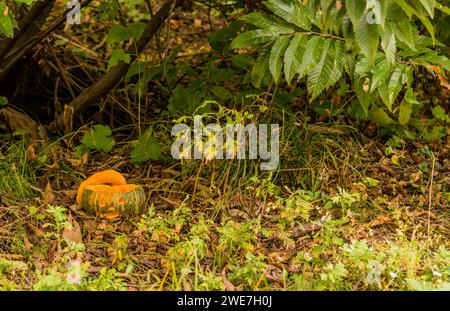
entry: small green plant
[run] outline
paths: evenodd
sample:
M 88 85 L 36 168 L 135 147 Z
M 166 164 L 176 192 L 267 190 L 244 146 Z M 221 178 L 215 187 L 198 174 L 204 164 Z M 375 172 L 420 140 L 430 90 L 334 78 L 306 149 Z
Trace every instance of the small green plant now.
M 16 278 L 21 278 L 21 272 L 25 271 L 29 268 L 26 263 L 22 261 L 3 259 L 5 258 L 0 258 L 0 291 L 5 290 L 7 291 L 11 290 L 15 290 L 19 287 L 14 280 Z
M 126 284 L 123 278 L 123 274 L 119 272 L 115 269 L 110 269 L 103 267 L 100 272 L 97 278 L 90 280 L 86 282 L 86 287 L 88 290 L 103 291 L 118 291 L 126 289 Z
M 140 136 L 138 140 L 134 146 L 131 155 L 131 161 L 134 163 L 141 163 L 145 162 L 149 160 L 157 160 L 160 158 L 161 150 L 161 146 L 153 135 L 151 130 L 148 130 L 147 132 Z
M 229 271 L 230 269 L 229 277 L 231 281 L 237 284 L 243 284 L 247 290 L 253 290 L 259 285 L 258 283 L 265 279 L 265 275 L 267 264 L 267 257 L 259 255 L 255 255 L 252 251 L 247 251 L 245 254 L 245 261 L 228 265 Z
M 296 220 L 301 221 L 308 221 L 310 218 L 310 214 L 314 207 L 312 203 L 313 199 L 314 199 L 311 194 L 301 189 L 297 189 L 296 191 L 290 194 L 288 198 L 278 198 L 277 203 L 278 204 L 283 206 L 283 210 L 280 215 L 281 221 L 284 224 L 291 226 L 295 225 Z
M 320 282 L 326 284 L 330 288 L 334 290 L 343 290 L 345 287 L 345 279 L 349 273 L 344 264 L 340 262 L 335 264 L 329 263 L 325 268 L 325 272 L 320 274 Z
M 220 268 L 222 266 L 226 263 L 226 259 L 234 258 L 236 254 L 245 251 L 252 251 L 254 248 L 253 242 L 257 239 L 254 232 L 252 222 L 239 223 L 234 221 L 230 219 L 226 219 L 220 228 L 217 229 L 220 237 L 218 242 L 217 251 L 215 254 L 215 260 Z
M 9 0 L 7 1 L 3 1 L 0 5 L 0 12 L 3 14 L 0 14 L 0 34 L 10 38 L 12 38 L 14 34 L 14 29 L 18 28 L 18 24 L 14 15 L 15 10 L 19 8 L 19 6 L 24 4 L 28 6 L 33 4 L 37 0 Z
M 68 218 L 66 214 L 67 209 L 63 207 L 59 206 L 49 206 L 47 210 L 48 213 L 50 214 L 54 221 L 54 223 L 47 222 L 49 223 L 44 224 L 44 228 L 50 228 L 51 230 L 46 233 L 46 237 L 50 237 L 59 239 L 58 240 L 58 241 L 60 245 L 62 241 L 61 236 L 61 231 L 69 225 L 68 221 L 67 223 Z
M 332 197 L 331 200 L 334 204 L 341 207 L 343 211 L 350 209 L 355 207 L 357 203 L 361 202 L 361 198 L 359 193 L 350 193 L 343 189 L 340 189 L 340 193 Z
M 112 136 L 112 132 L 109 126 L 99 124 L 96 125 L 84 135 L 81 141 L 81 145 L 76 148 L 75 152 L 80 156 L 89 151 L 98 151 L 106 153 L 109 153 L 112 149 L 114 145 L 114 139 Z
M 254 176 L 250 178 L 252 185 L 247 186 L 247 190 L 254 190 L 255 192 L 255 198 L 260 199 L 265 202 L 268 198 L 270 196 L 277 197 L 280 192 L 280 187 L 273 182 L 273 176 L 272 171 L 266 178 L 262 179 L 258 177 Z

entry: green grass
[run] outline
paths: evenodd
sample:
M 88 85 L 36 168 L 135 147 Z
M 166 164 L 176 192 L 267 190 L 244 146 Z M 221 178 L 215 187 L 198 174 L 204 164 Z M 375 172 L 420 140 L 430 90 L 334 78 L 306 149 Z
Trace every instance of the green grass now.
M 0 146 L 0 192 L 4 195 L 8 194 L 11 198 L 28 199 L 36 195 L 35 187 L 33 185 L 35 184 L 36 178 L 32 163 L 27 161 L 25 154 L 26 150 L 25 141 L 18 141 L 16 142 L 7 142 L 1 145 Z
M 112 222 L 93 218 L 71 207 L 74 201 L 58 195 L 51 207 L 40 201 L 23 201 L 24 207 L 11 212 L 6 201 L 0 207 L 0 289 L 63 290 L 229 290 L 234 289 L 257 290 L 407 290 L 450 289 L 450 247 L 448 237 L 448 204 L 450 196 L 445 180 L 436 176 L 430 189 L 432 157 L 424 156 L 420 166 L 409 159 L 413 154 L 400 145 L 395 147 L 358 139 L 358 135 L 335 133 L 333 124 L 322 124 L 319 129 L 293 119 L 300 126 L 282 136 L 282 166 L 278 172 L 257 172 L 257 163 L 252 161 L 194 162 L 176 163 L 154 170 L 150 179 L 141 175 L 142 167 L 128 165 L 129 175 L 149 191 L 149 209 L 140 217 Z M 40 171 L 25 160 L 26 146 L 22 143 L 8 144 L 1 149 L 1 158 L 2 189 L 9 197 L 34 198 L 33 186 Z M 52 173 L 53 178 L 77 186 L 79 171 L 60 154 L 60 170 Z M 74 224 L 79 224 L 82 242 L 72 243 L 70 231 Z M 443 163 L 443 156 L 436 152 L 436 163 Z M 97 169 L 94 162 L 84 173 Z M 7 174 L 14 164 L 17 174 Z M 430 191 L 435 199 L 429 204 Z

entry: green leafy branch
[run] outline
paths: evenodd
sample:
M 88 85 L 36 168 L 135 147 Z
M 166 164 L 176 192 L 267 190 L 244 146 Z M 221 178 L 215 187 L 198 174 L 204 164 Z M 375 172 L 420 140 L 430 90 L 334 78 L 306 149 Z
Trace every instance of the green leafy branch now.
M 382 114 L 385 119 L 397 114 L 399 123 L 404 124 L 409 122 L 415 104 L 419 104 L 412 86 L 414 81 L 413 74 L 419 65 L 428 68 L 432 66 L 442 73 L 450 68 L 450 62 L 448 58 L 437 51 L 436 47 L 443 45 L 436 39 L 433 21 L 436 9 L 449 15 L 450 9 L 434 0 L 407 0 L 363 1 L 359 0 L 327 1 L 312 0 L 306 2 L 290 0 L 271 0 L 264 2 L 273 15 L 254 12 L 240 18 L 248 25 L 245 31 L 237 36 L 231 44 L 230 49 L 249 47 L 260 49 L 260 55 L 254 64 L 251 76 L 253 85 L 259 88 L 270 74 L 276 84 L 280 83 L 284 73 L 285 81 L 290 85 L 296 76 L 298 81 L 306 78 L 311 101 L 336 84 L 345 73 L 349 76 L 355 93 L 366 115 L 373 115 L 372 110 L 380 111 L 380 106 L 387 108 L 389 114 Z M 372 13 L 376 15 L 376 22 L 371 21 L 368 16 Z M 420 31 L 419 25 L 423 26 L 429 36 Z M 374 8 L 374 2 L 380 4 Z M 387 123 L 397 122 L 392 120 Z

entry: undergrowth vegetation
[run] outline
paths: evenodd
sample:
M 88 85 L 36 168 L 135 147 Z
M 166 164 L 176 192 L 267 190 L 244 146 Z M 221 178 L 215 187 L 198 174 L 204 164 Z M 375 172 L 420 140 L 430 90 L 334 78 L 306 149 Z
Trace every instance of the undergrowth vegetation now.
M 441 169 L 435 163 L 448 163 L 448 158 L 441 158 L 426 147 L 415 154 L 396 144 L 374 145 L 370 140 L 364 143 L 349 134 L 336 133 L 316 134 L 317 128 L 304 125 L 286 137 L 282 144 L 287 146 L 282 156 L 293 160 L 300 169 L 292 171 L 292 161 L 278 172 L 262 173 L 252 178 L 244 177 L 255 165 L 249 159 L 246 171 L 240 171 L 227 162 L 202 164 L 194 162 L 160 169 L 149 168 L 149 177 L 144 173 L 138 178 L 150 193 L 148 209 L 141 217 L 113 222 L 92 218 L 72 204 L 72 194 L 67 190 L 56 191 L 58 205 L 47 205 L 48 195 L 43 191 L 43 199 L 29 200 L 29 193 L 39 196 L 27 182 L 38 172 L 30 169 L 21 179 L 8 180 L 12 188 L 24 189 L 23 196 L 1 198 L 9 207 L 2 210 L 1 283 L 3 289 L 66 290 L 123 290 L 127 289 L 214 290 L 263 290 L 272 289 L 295 290 L 405 290 L 449 289 L 448 205 L 450 201 L 448 183 L 434 179 L 432 213 L 427 217 L 430 177 Z M 25 157 L 25 149 L 13 155 Z M 414 162 L 414 158 L 420 156 L 421 163 Z M 8 159 L 10 164 L 16 163 L 13 157 Z
M 84 1 L 81 25 L 57 27 L 32 44 L 44 31 L 20 30 L 23 19 L 39 5 L 47 20 L 35 22 L 46 31 L 56 24 L 66 2 L 29 1 L 0 2 L 0 53 L 0 290 L 450 290 L 450 129 L 449 104 L 450 86 L 446 75 L 450 69 L 449 1 L 369 0 L 169 1 Z M 279 124 L 279 166 L 273 171 L 260 170 L 261 159 L 216 159 L 214 149 L 206 149 L 203 159 L 173 159 L 171 146 L 174 140 L 172 126 L 183 124 L 193 128 L 195 115 L 206 124 Z M 124 174 L 128 182 L 141 185 L 148 196 L 144 214 L 108 220 L 89 214 L 75 203 L 78 184 L 93 173 L 111 168 Z M 12 57 L 25 39 L 31 40 L 19 58 Z M 162 24 L 152 26 L 149 16 Z

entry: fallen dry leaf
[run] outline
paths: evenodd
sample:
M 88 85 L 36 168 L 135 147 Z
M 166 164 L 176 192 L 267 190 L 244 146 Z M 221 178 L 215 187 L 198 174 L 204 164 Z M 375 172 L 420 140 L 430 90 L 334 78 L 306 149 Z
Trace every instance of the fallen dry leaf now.
M 27 236 L 25 235 L 24 234 L 23 239 L 24 245 L 27 250 L 31 250 L 31 249 L 33 246 L 33 244 L 31 244 Z
M 87 165 L 89 162 L 89 153 L 86 152 L 85 155 L 84 153 L 81 159 L 81 164 L 83 165 Z
M 31 144 L 27 147 L 27 149 L 25 153 L 25 158 L 30 161 L 32 161 L 36 159 L 36 155 L 35 151 L 34 146 L 35 145 Z
M 224 282 L 225 290 L 228 291 L 236 291 L 236 286 L 228 280 L 226 276 L 226 273 L 225 268 L 222 272 L 223 284 Z
M 63 190 L 59 192 L 61 193 L 65 196 L 71 199 L 71 200 L 75 199 L 77 192 L 77 190 Z
M 35 235 L 39 237 L 43 236 L 44 235 L 44 231 L 39 228 L 36 226 L 30 223 L 27 223 L 27 225 L 29 228 L 34 234 Z
M 68 240 L 73 242 L 78 243 L 82 242 L 82 238 L 80 226 L 76 220 L 70 215 L 68 217 L 68 224 L 69 224 L 63 231 L 63 237 Z
M 202 20 L 198 18 L 195 18 L 194 21 L 194 25 L 197 29 L 198 28 L 202 27 Z
M 279 268 L 275 266 L 271 265 L 268 265 L 264 274 L 264 278 L 265 276 L 268 280 L 277 281 L 282 281 L 283 279 L 283 271 Z
M 427 211 L 411 211 L 413 212 L 408 212 L 408 215 L 413 218 L 420 217 L 428 217 L 429 214 L 431 219 L 435 219 L 436 217 L 431 211 L 430 213 Z
M 45 204 L 53 204 L 55 197 L 53 193 L 53 191 L 51 187 L 51 184 L 48 182 L 44 192 L 44 200 Z
M 374 227 L 386 224 L 392 222 L 392 218 L 388 216 L 382 215 L 381 215 L 376 218 L 369 223 L 369 227 L 373 228 Z

